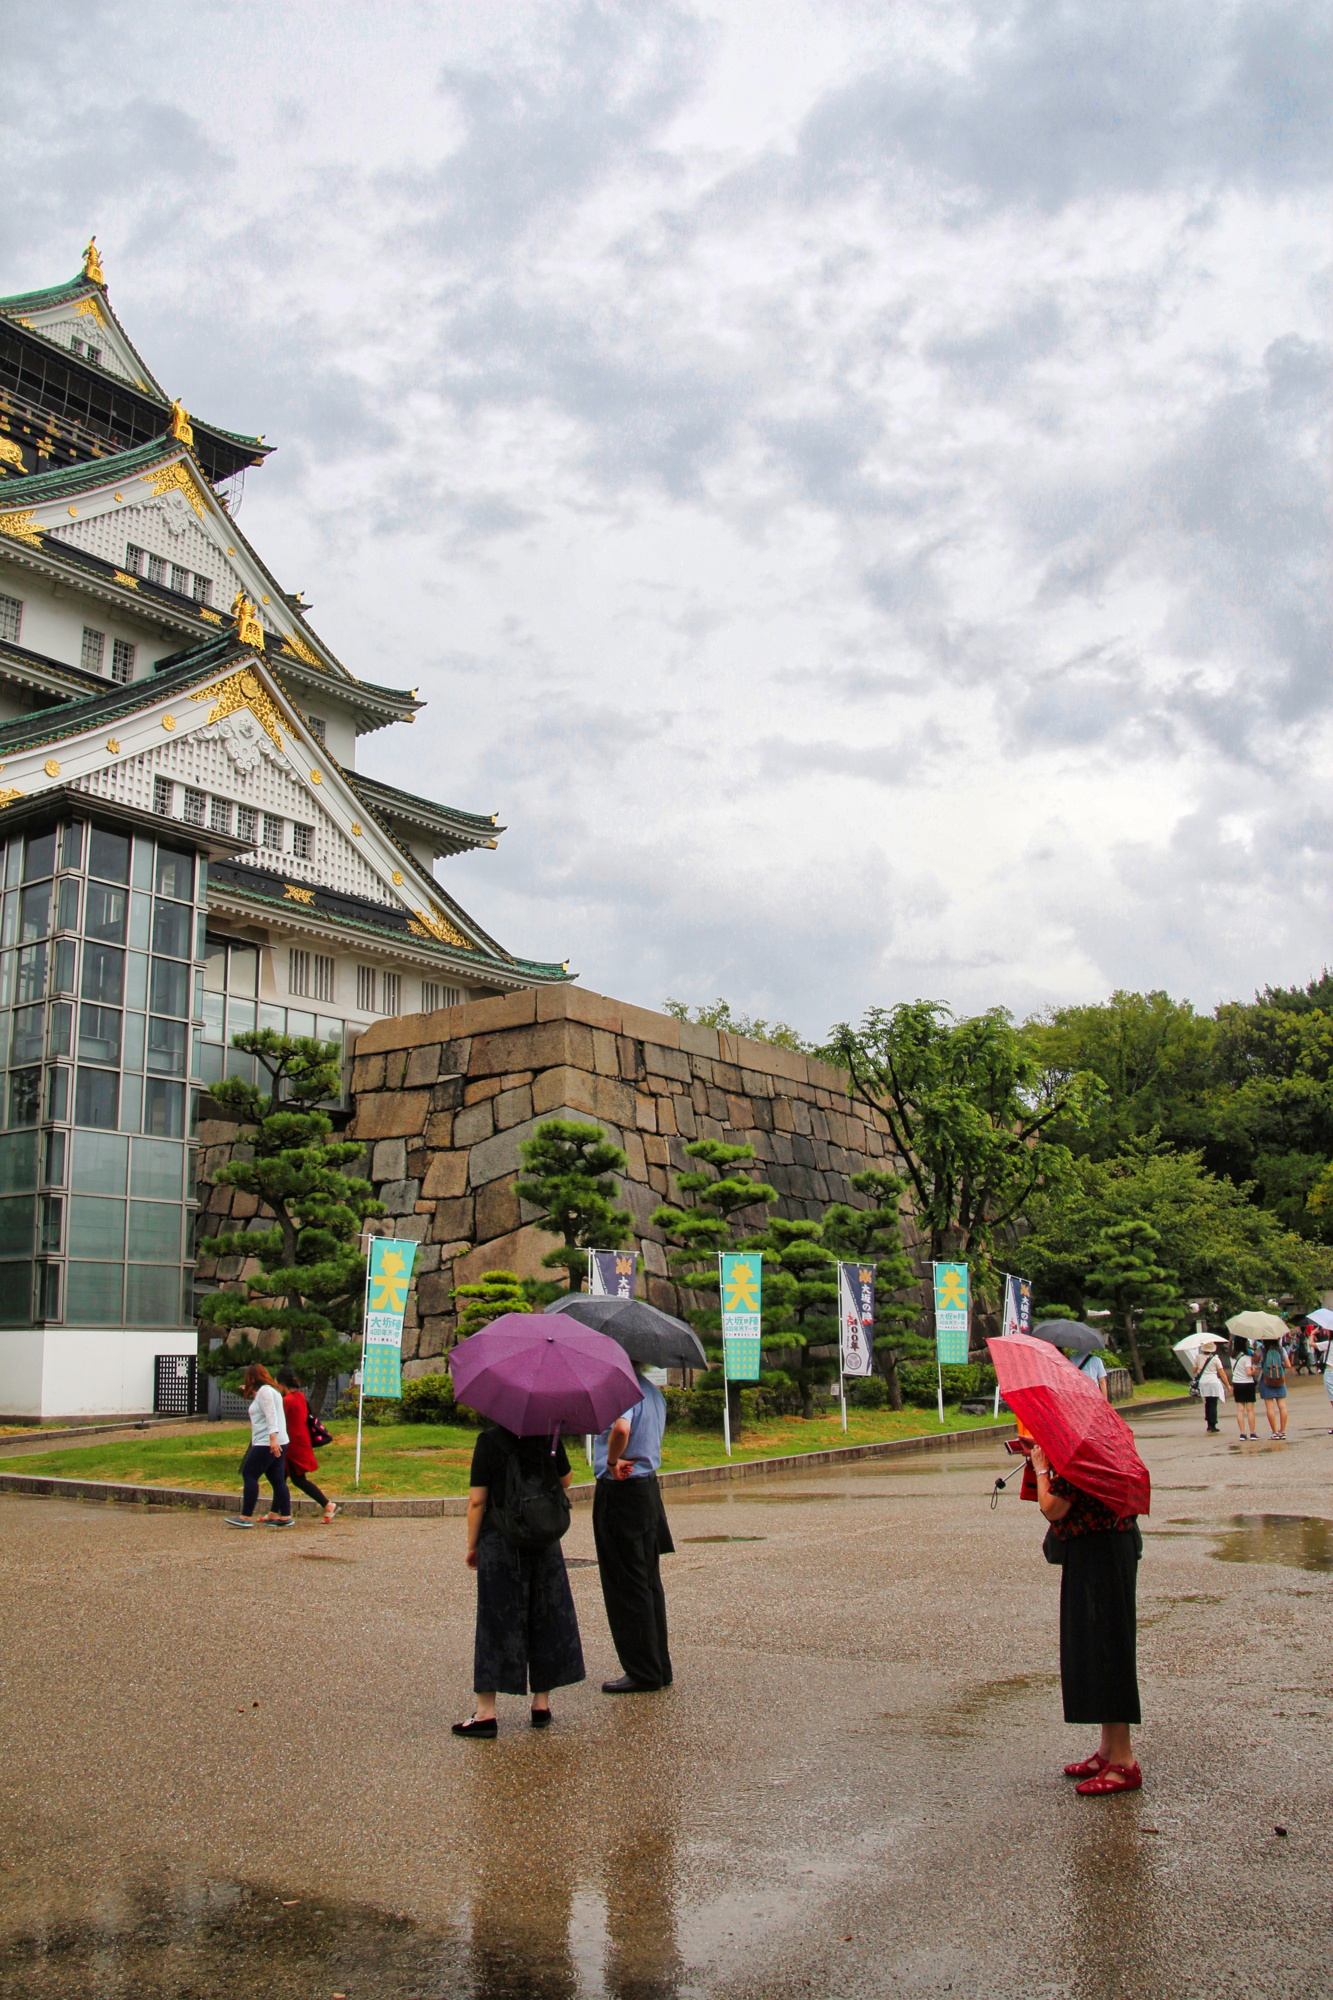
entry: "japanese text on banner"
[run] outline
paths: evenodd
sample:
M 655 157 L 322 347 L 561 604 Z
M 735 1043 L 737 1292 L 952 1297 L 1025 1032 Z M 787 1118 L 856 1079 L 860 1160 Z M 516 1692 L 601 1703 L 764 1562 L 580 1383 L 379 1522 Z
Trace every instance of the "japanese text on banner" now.
M 934 1281 L 937 1361 L 941 1364 L 966 1364 L 968 1352 L 969 1320 L 969 1270 L 965 1263 L 937 1263 L 933 1265 Z
M 734 1381 L 755 1381 L 759 1379 L 761 1361 L 762 1257 L 758 1252 L 724 1254 L 719 1255 L 724 1368 L 728 1379 Z
M 588 1269 L 589 1291 L 594 1296 L 609 1296 L 630 1299 L 634 1297 L 635 1266 L 636 1260 L 634 1251 L 616 1251 L 588 1250 Z
M 376 1238 L 371 1242 L 367 1281 L 364 1364 L 362 1390 L 365 1397 L 401 1397 L 401 1349 L 403 1325 L 417 1244 L 413 1241 Z
M 1011 1274 L 1005 1274 L 1004 1302 L 1001 1323 L 1001 1336 L 1008 1337 L 1017 1334 L 1026 1334 L 1030 1331 L 1031 1311 L 1032 1280 Z
M 839 1263 L 841 1371 L 845 1376 L 868 1376 L 872 1371 L 875 1268 L 873 1264 Z

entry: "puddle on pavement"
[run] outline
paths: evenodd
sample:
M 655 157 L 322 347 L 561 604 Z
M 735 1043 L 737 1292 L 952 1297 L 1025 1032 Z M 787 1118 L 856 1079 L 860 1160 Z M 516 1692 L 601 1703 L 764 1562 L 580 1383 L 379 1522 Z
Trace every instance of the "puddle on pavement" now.
M 1059 1674 L 1051 1672 L 1016 1675 L 985 1682 L 961 1690 L 951 1696 L 946 1709 L 884 1712 L 879 1719 L 898 1728 L 898 1732 L 918 1734 L 936 1740 L 958 1739 L 973 1735 L 975 1726 L 996 1706 L 1035 1691 L 1046 1690 L 1059 1684 Z
M 1210 1554 L 1220 1561 L 1264 1563 L 1296 1567 L 1311 1571 L 1333 1571 L 1333 1519 L 1279 1514 L 1244 1514 L 1231 1517 L 1231 1526 L 1221 1534 Z
M 768 1538 L 761 1535 L 739 1535 L 716 1534 L 712 1535 L 682 1536 L 681 1541 L 696 1544 L 712 1544 L 736 1542 L 757 1542 Z

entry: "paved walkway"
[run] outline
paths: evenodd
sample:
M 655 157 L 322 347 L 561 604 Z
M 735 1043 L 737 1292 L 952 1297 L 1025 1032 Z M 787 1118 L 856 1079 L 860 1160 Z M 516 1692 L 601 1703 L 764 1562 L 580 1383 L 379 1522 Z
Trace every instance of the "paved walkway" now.
M 447 1725 L 467 1708 L 472 1590 L 458 1521 L 347 1522 L 238 1536 L 207 1515 L 123 1510 L 9 1496 L 0 1499 L 0 1852 L 4 1857 L 0 1995 L 110 1999 L 467 1996 L 467 2000 L 796 2000 L 950 1994 L 972 2000 L 1190 2000 L 1190 1996 L 1305 1996 L 1330 1989 L 1328 1724 L 1333 1715 L 1333 1442 L 1320 1385 L 1293 1392 L 1291 1445 L 1205 1439 L 1198 1405 L 1138 1420 L 1157 1495 L 1141 1577 L 1144 1793 L 1101 1803 L 1074 1798 L 1057 1768 L 1087 1737 L 1059 1720 L 1055 1572 L 1041 1561 L 1038 1516 L 1011 1496 L 986 1504 L 1001 1455 L 993 1444 L 948 1456 L 678 1494 L 670 1506 L 680 1553 L 667 1563 L 677 1684 L 662 1695 L 613 1702 L 596 1689 L 613 1665 L 593 1566 L 573 1569 L 591 1680 L 557 1698 L 557 1727 L 537 1736 L 508 1701 L 498 1744 L 456 1744 Z M 591 1522 L 577 1513 L 567 1553 L 589 1565 Z

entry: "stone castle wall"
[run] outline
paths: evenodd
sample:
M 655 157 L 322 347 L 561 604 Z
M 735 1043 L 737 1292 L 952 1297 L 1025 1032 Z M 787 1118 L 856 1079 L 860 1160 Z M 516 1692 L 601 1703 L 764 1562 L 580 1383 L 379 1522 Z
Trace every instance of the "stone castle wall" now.
M 815 1218 L 831 1200 L 863 1201 L 850 1188 L 850 1175 L 892 1159 L 883 1125 L 850 1104 L 843 1074 L 794 1052 L 683 1022 L 572 987 L 520 993 L 377 1023 L 357 1043 L 353 1075 L 355 1117 L 348 1134 L 366 1143 L 369 1174 L 399 1233 L 418 1240 L 417 1282 L 404 1337 L 405 1374 L 429 1373 L 453 1336 L 453 1288 L 494 1267 L 547 1278 L 539 1260 L 558 1240 L 541 1229 L 515 1193 L 520 1145 L 545 1117 L 597 1122 L 628 1157 L 620 1201 L 634 1217 L 634 1241 L 644 1259 L 648 1298 L 671 1311 L 680 1304 L 669 1280 L 662 1234 L 649 1220 L 656 1205 L 676 1195 L 672 1171 L 691 1168 L 684 1146 L 701 1137 L 753 1145 L 762 1175 L 779 1191 L 779 1214 Z

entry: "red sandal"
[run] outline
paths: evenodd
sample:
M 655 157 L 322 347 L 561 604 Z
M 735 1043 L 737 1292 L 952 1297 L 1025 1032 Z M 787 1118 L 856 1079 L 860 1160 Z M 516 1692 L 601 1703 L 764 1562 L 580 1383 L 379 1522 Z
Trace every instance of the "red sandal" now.
M 1064 1775 L 1072 1779 L 1084 1779 L 1098 1775 L 1110 1761 L 1098 1750 L 1082 1761 L 1069 1764 L 1064 1767 Z
M 1108 1762 L 1100 1772 L 1077 1785 L 1076 1790 L 1079 1794 L 1087 1796 L 1099 1796 L 1140 1789 L 1142 1784 L 1142 1772 L 1137 1762 L 1127 1765 Z

